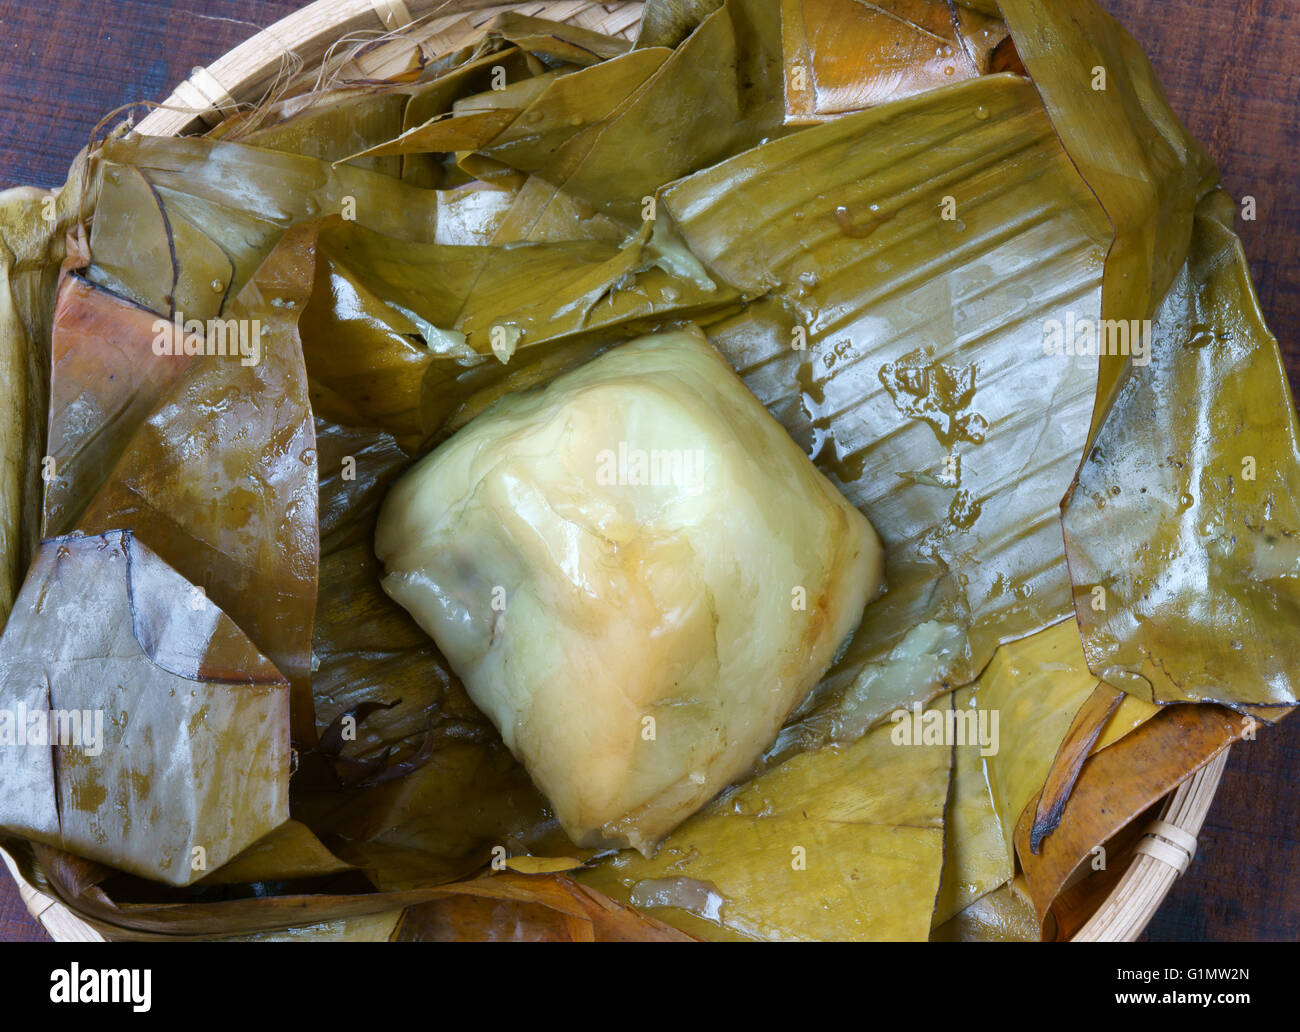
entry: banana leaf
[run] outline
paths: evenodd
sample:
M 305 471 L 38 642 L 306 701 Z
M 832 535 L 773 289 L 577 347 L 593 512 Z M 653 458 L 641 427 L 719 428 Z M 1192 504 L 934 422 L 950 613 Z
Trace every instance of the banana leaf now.
M 164 138 L 129 135 L 105 144 L 101 210 L 91 235 L 92 264 L 87 279 L 170 318 L 207 320 L 224 313 L 291 224 L 334 213 L 348 215 L 360 225 L 407 240 L 432 240 L 436 232 L 437 193 L 412 187 L 384 175 L 308 157 L 201 138 Z
M 380 570 L 370 546 L 376 510 L 387 487 L 410 459 L 389 435 L 372 429 L 342 426 L 318 419 L 317 430 L 322 540 L 318 603 L 313 642 L 313 698 L 323 724 L 332 724 L 340 714 L 356 713 L 367 704 L 382 703 L 389 708 L 370 711 L 340 738 L 347 756 L 357 762 L 382 756 L 394 762 L 413 754 L 439 717 L 449 711 L 481 733 L 487 726 L 467 700 L 435 647 L 401 608 L 379 589 Z
M 1007 883 L 1014 873 L 1014 858 L 1008 849 L 989 783 L 985 753 L 991 747 L 974 740 L 954 745 L 953 776 L 945 811 L 945 848 L 944 863 L 932 924 L 937 929 L 970 908 L 973 903 Z M 953 705 L 958 713 L 974 709 L 978 714 L 978 696 L 972 686 L 954 692 Z
M 654 917 L 703 938 L 926 940 L 944 861 L 944 811 L 952 770 L 952 748 L 919 740 L 897 745 L 894 727 L 881 726 L 850 745 L 834 745 L 795 757 L 723 795 L 668 836 L 653 860 L 628 850 L 578 874 L 579 880 L 613 896 L 653 910 Z M 944 696 L 931 712 L 941 718 L 951 710 L 951 697 Z
M 83 508 L 100 488 L 125 451 L 134 434 L 194 358 L 184 352 L 184 331 L 155 313 L 100 289 L 75 274 L 63 277 L 55 303 L 51 338 L 52 366 L 50 376 L 49 422 L 44 507 L 43 536 L 58 536 L 72 531 Z M 161 339 L 164 354 L 155 353 L 154 340 Z
M 582 148 L 565 148 L 562 161 L 555 165 L 555 154 L 565 143 L 598 126 L 651 76 L 671 54 L 663 48 L 628 54 L 565 74 L 554 72 L 514 81 L 499 89 L 464 97 L 420 124 L 406 127 L 402 133 L 355 155 L 359 160 L 385 155 L 417 155 L 428 152 L 478 150 L 524 172 L 545 169 L 553 180 L 563 180 L 573 165 L 583 154 Z
M 406 92 L 393 88 L 359 93 L 355 90 L 340 91 L 336 100 L 314 99 L 298 113 L 278 120 L 272 125 L 226 137 L 251 146 L 307 156 L 326 162 L 345 161 L 352 166 L 392 177 L 401 175 L 401 160 L 379 157 L 351 157 L 401 133 L 408 97 Z
M 1152 316 L 1187 255 L 1196 205 L 1219 178 L 1212 161 L 1172 112 L 1148 59 L 1130 35 L 1095 2 L 1059 6 L 1037 0 L 997 0 L 1017 45 L 1017 50 L 1072 161 L 1099 200 L 1114 228 L 1114 239 L 1106 260 L 1102 318 L 1109 320 L 1145 320 Z M 1087 452 L 1109 410 L 1118 385 L 1132 368 L 1130 351 L 1098 355 L 1098 396 L 1090 429 Z
M 346 160 L 352 163 L 381 156 L 474 150 L 485 147 L 517 118 L 526 100 L 521 99 L 520 107 L 496 107 L 451 115 L 441 115 L 419 126 L 404 132 L 394 138 L 354 154 Z M 525 83 L 533 83 L 538 79 L 527 79 Z
M 83 507 L 76 528 L 91 535 L 125 527 L 233 617 L 292 685 L 293 737 L 306 744 L 316 737 L 310 690 L 310 641 L 316 603 L 318 548 L 316 446 L 297 324 L 311 275 L 284 269 L 272 257 L 235 300 L 230 321 L 200 334 L 185 326 L 185 343 L 200 351 L 123 444 L 117 462 L 94 495 L 76 501 Z
M 16 857 L 28 878 L 59 895 L 93 926 L 117 939 L 171 942 L 219 937 L 281 934 L 291 938 L 312 936 L 312 926 L 334 924 L 334 934 L 382 927 L 395 910 L 406 910 L 432 901 L 452 899 L 485 899 L 558 910 L 592 926 L 594 932 L 619 938 L 666 937 L 675 934 L 660 923 L 588 887 L 575 885 L 563 875 L 523 875 L 510 872 L 474 877 L 460 882 L 397 892 L 290 894 L 187 903 L 184 907 L 170 901 L 115 905 L 100 888 L 112 872 L 98 864 L 37 844 L 30 848 L 39 867 L 21 855 Z
M 1065 805 L 1079 774 L 1081 767 L 1126 698 L 1125 694 L 1102 682 L 1098 682 L 1076 712 L 1057 750 L 1040 792 L 1033 820 L 1030 851 L 1037 852 L 1042 840 L 1058 826 Z
M 556 148 L 542 167 L 529 168 L 576 198 L 593 204 L 632 227 L 640 220 L 644 200 L 665 183 L 744 150 L 782 131 L 780 26 L 778 8 L 761 0 L 728 0 L 636 90 L 604 119 L 589 125 Z
M 1265 499 L 1279 495 L 1246 478 L 1261 464 L 1274 485 L 1296 483 L 1295 411 L 1275 341 L 1262 323 L 1230 219 L 1231 204 L 1215 188 L 1218 176 L 1205 152 L 1172 115 L 1146 58 L 1132 39 L 1094 4 L 1072 14 L 1027 0 L 1002 0 L 1001 8 L 1066 147 L 1117 229 L 1107 262 L 1102 317 L 1139 328 L 1152 319 L 1148 360 L 1137 364 L 1130 348 L 1100 354 L 1097 400 L 1086 455 L 1063 512 L 1079 619 L 1093 671 L 1123 690 L 1157 702 L 1214 701 L 1236 706 L 1290 706 L 1297 688 L 1273 657 L 1295 607 L 1294 557 L 1271 546 L 1295 533 L 1295 512 L 1274 513 Z M 1157 390 L 1199 399 L 1194 420 L 1172 405 L 1145 439 L 1135 417 L 1138 396 Z M 1093 550 L 1102 509 L 1107 527 L 1140 526 L 1103 557 Z M 1124 447 L 1151 446 L 1159 457 L 1153 465 L 1118 452 Z M 1099 608 L 1095 587 L 1119 594 L 1108 609 Z M 1245 426 L 1256 428 L 1246 441 L 1237 439 Z M 1098 67 L 1110 80 L 1094 84 Z
M 1046 924 L 1064 890 L 1080 875 L 1087 879 L 1107 874 L 1122 859 L 1123 852 L 1109 853 L 1112 838 L 1245 733 L 1253 718 L 1240 716 L 1222 707 L 1206 705 L 1175 705 L 1166 708 L 1125 739 L 1091 757 L 1083 767 L 1058 827 L 1034 853 L 1030 845 L 1035 807 L 1027 807 L 1015 830 L 1016 849 L 1024 871 L 1028 893 L 1041 923 Z M 1067 920 L 1067 910 L 1056 913 L 1055 934 L 1066 938 L 1078 929 L 1078 920 Z
M 397 908 L 385 912 L 357 917 L 341 919 L 308 926 L 238 936 L 216 937 L 216 941 L 233 942 L 382 942 L 394 940 L 406 910 Z
M 607 858 L 579 877 L 703 937 L 928 937 L 1024 932 L 1024 904 L 1009 885 L 1012 829 L 1020 822 L 1029 889 L 1048 926 L 1082 845 L 1156 797 L 1128 797 L 1108 818 L 1080 824 L 1080 800 L 1111 789 L 1123 761 L 1167 787 L 1200 753 L 1138 753 L 1156 725 L 1154 702 L 1216 698 L 1276 717 L 1295 700 L 1288 669 L 1270 658 L 1293 609 L 1295 416 L 1270 336 L 1257 317 L 1213 169 L 1170 112 L 1138 47 L 1093 6 L 1006 0 L 1000 7 L 1032 81 L 987 74 L 863 112 L 849 109 L 894 94 L 849 82 L 839 55 L 879 31 L 920 56 L 920 40 L 984 72 L 1000 8 L 989 2 L 854 5 L 858 32 L 827 32 L 825 16 L 851 9 L 833 2 L 648 3 L 636 49 L 511 15 L 471 47 L 350 99 L 342 91 L 286 102 L 242 141 L 150 140 L 128 134 L 104 146 L 86 327 L 69 301 L 55 469 L 69 456 L 58 514 L 74 514 L 115 462 L 104 491 L 159 461 L 135 445 L 179 425 L 124 405 L 95 370 L 121 367 L 166 393 L 168 372 L 107 355 L 101 345 L 150 313 L 205 319 L 281 308 L 276 337 L 292 341 L 299 310 L 302 356 L 277 374 L 294 382 L 273 426 L 316 437 L 310 519 L 319 519 L 320 561 L 315 629 L 300 591 L 276 655 L 263 643 L 253 599 L 231 596 L 230 615 L 293 678 L 295 736 L 304 741 L 293 816 L 224 873 L 239 881 L 275 873 L 323 874 L 353 864 L 380 890 L 112 910 L 85 867 L 46 856 L 83 913 L 141 935 L 257 934 L 304 920 L 377 921 L 398 906 L 428 907 L 410 936 L 603 937 L 590 911 L 554 876 L 470 878 L 504 847 L 508 863 L 529 871 L 591 859 L 567 844 L 523 772 L 428 643 L 379 591 L 368 545 L 374 505 L 408 456 L 508 392 L 543 382 L 626 336 L 693 318 L 887 540 L 889 587 L 838 664 L 755 775 L 680 828 L 661 856 Z M 1002 715 L 1003 749 L 897 748 L 879 723 L 893 711 L 968 685 L 955 696 Z M 1152 367 L 1129 355 L 1047 355 L 1041 338 L 1047 320 L 1156 317 Z M 804 25 L 796 47 L 833 120 L 793 132 L 783 126 L 794 14 Z M 7 330 L 39 341 L 52 307 L 51 235 Z M 1135 415 L 1144 389 L 1207 398 L 1198 427 Z M 1193 469 L 1144 467 L 1131 450 L 1162 451 L 1161 432 Z M 1216 665 L 1246 653 L 1249 690 L 1231 696 Z M 1146 658 L 1186 652 L 1186 671 L 1151 677 Z M 1209 569 L 1217 593 L 1191 600 L 1186 589 Z M 1171 537 L 1186 495 L 1197 533 Z M 1123 548 L 1112 549 L 1110 519 L 1131 515 Z M 811 833 L 802 868 L 791 865 L 789 840 Z M 1259 484 L 1228 440 L 1245 433 Z M 1215 339 L 1186 357 L 1184 329 Z M 1233 613 L 1236 635 L 1215 638 L 1214 619 Z M 1056 510 L 1078 470 L 1065 507 L 1067 565 Z M 1181 578 L 1167 607 L 1163 563 Z M 354 114 L 351 142 L 329 127 Z M 195 499 L 165 502 L 191 520 Z M 1112 607 L 1086 610 L 1105 585 Z M 1094 67 L 1106 67 L 1107 87 L 1092 89 Z
M 634 47 L 638 49 L 649 47 L 676 47 L 691 34 L 698 25 L 723 5 L 723 0 L 648 0 L 643 10 Z
M 623 247 L 595 240 L 501 246 L 418 245 L 380 236 L 351 223 L 327 225 L 321 232 L 317 284 L 303 318 L 304 346 L 316 410 L 326 419 L 382 428 L 412 449 L 451 418 L 458 425 L 506 389 L 519 389 L 548 376 L 592 353 L 593 341 L 635 335 L 639 328 L 668 319 L 681 319 L 734 302 L 736 293 L 716 285 L 667 241 L 655 242 L 650 223 Z M 673 274 L 685 266 L 694 278 L 685 281 Z
M 0 829 L 173 885 L 189 885 L 288 820 L 289 704 L 287 682 L 223 612 L 128 530 L 48 539 L 39 549 L 0 643 L 0 777 L 7 788 L 0 806 Z
M 999 750 L 986 760 L 994 804 L 1003 830 L 1007 857 L 1012 855 L 1012 834 L 1023 812 L 1046 781 L 1058 751 L 1080 709 L 1087 703 L 1099 682 L 1087 668 L 1077 625 L 1069 619 L 1033 636 L 1000 648 L 975 685 L 979 707 L 999 714 Z M 1157 708 L 1135 699 L 1125 703 L 1125 711 L 1111 716 L 1113 730 L 1096 742 L 1093 752 L 1115 742 L 1119 735 L 1156 715 Z
M 620 244 L 628 237 L 627 227 L 601 213 L 593 205 L 576 200 L 539 176 L 529 174 L 514 194 L 511 204 L 498 225 L 491 243 L 502 245 L 523 242 L 559 242 L 589 240 Z
M 812 123 L 988 73 L 991 52 L 1008 34 L 1002 20 L 959 8 L 941 0 L 782 0 L 781 9 L 785 71 L 786 123 Z
M 494 242 L 522 188 L 502 188 L 495 185 L 472 183 L 453 189 L 438 192 L 438 228 L 434 238 L 437 244 L 485 246 Z
M 410 88 L 401 127 L 403 133 L 412 131 L 451 111 L 457 99 L 491 89 L 495 79 L 504 76 L 507 82 L 517 82 L 536 74 L 524 52 L 515 46 L 494 50 L 490 47 L 484 52 L 474 54 L 467 59 L 444 69 L 435 78 Z M 446 172 L 430 155 L 408 154 L 402 159 L 402 179 L 413 186 L 432 188 L 448 185 Z M 376 140 L 369 143 L 373 147 L 388 141 Z
M 607 119 L 654 75 L 672 54 L 665 47 L 634 51 L 579 71 L 557 77 L 546 83 L 545 89 L 521 109 L 519 116 L 487 146 L 486 152 L 514 167 L 526 171 L 547 170 L 553 181 L 562 180 L 571 169 L 552 164 L 555 154 L 570 140 Z M 567 150 L 565 157 L 576 157 L 572 150 Z
M 1103 215 L 1063 152 L 1031 86 L 1013 76 L 987 76 L 808 128 L 670 185 L 662 192 L 660 213 L 713 276 L 747 296 L 767 294 L 767 302 L 709 328 L 710 337 L 757 395 L 879 529 L 886 548 L 886 593 L 868 608 L 861 628 L 814 700 L 816 708 L 783 734 L 776 752 L 859 732 L 898 707 L 975 679 L 998 645 L 1055 623 L 1071 611 L 1069 577 L 1061 544 L 1058 504 L 1077 465 L 1095 391 L 1095 362 L 1063 362 L 1041 351 L 1042 322 L 1074 309 L 1098 311 L 1102 255 L 1110 234 Z M 944 198 L 959 199 L 955 221 L 943 219 Z
M 42 480 L 46 467 L 43 428 L 49 401 L 49 347 L 55 295 L 67 236 L 92 211 L 96 198 L 91 162 L 83 151 L 72 164 L 67 182 L 57 192 L 21 187 L 0 191 L 0 374 L 8 386 L 9 400 L 0 419 L 0 506 L 0 624 L 7 618 L 42 533 Z
M 563 62 L 581 65 L 590 65 L 619 56 L 632 47 L 628 41 L 566 23 L 526 15 L 518 11 L 510 10 L 499 15 L 488 24 L 489 34 L 503 38 L 527 51 L 545 59 L 548 64 Z
M 954 695 L 956 709 L 972 709 L 983 718 L 987 740 L 971 740 L 955 745 L 954 781 L 947 808 L 945 868 L 935 918 L 936 928 L 1011 878 L 1014 864 L 1013 832 L 1023 812 L 1041 789 L 1046 797 L 1049 786 L 1058 786 L 1054 802 L 1063 809 L 1083 760 L 1118 741 L 1158 713 L 1159 708 L 1101 685 L 1087 668 L 1076 623 L 1069 619 L 1019 641 L 1001 646 L 976 683 Z M 1094 713 L 1094 698 L 1106 699 L 1102 713 Z M 1078 730 L 1081 736 L 1072 740 L 1069 733 Z M 1059 766 L 1063 773 L 1053 781 Z
M 930 941 L 962 942 L 1037 941 L 1040 937 L 1039 922 L 1032 906 L 1027 900 L 1017 881 L 1000 887 L 971 904 L 935 930 Z
M 410 908 L 397 936 L 399 941 L 688 941 L 690 937 L 627 906 L 600 897 L 590 889 L 565 877 L 545 883 L 531 883 L 539 889 L 543 884 L 547 887 L 546 903 L 464 896 L 424 904 Z
M 351 867 L 330 853 L 309 829 L 299 821 L 289 819 L 201 880 L 202 885 L 251 884 L 278 881 L 286 881 L 342 873 Z
M 366 153 L 346 160 L 366 162 L 378 156 L 406 154 L 402 175 L 408 182 L 425 187 L 445 185 L 436 165 L 420 152 L 441 149 L 463 149 L 446 138 L 440 119 L 471 94 L 488 98 L 487 90 L 511 95 L 521 86 L 527 93 L 540 87 L 530 80 L 540 79 L 543 85 L 561 71 L 589 66 L 618 57 L 631 46 L 625 41 L 562 23 L 506 12 L 489 22 L 471 54 L 428 82 L 407 89 L 409 97 L 398 132 L 367 140 L 366 148 L 353 148 Z M 533 55 L 540 55 L 545 63 L 538 62 Z
M 1198 208 L 1189 256 L 1155 319 L 1150 364 L 1133 370 L 1119 390 L 1064 510 L 1064 523 L 1078 614 L 1090 667 L 1115 686 L 1153 702 L 1219 702 L 1234 706 L 1290 707 L 1298 699 L 1292 646 L 1300 619 L 1300 460 L 1295 409 L 1276 341 L 1264 326 L 1249 281 L 1245 256 L 1230 226 L 1234 207 L 1221 192 L 1214 192 Z M 1181 406 L 1150 405 L 1151 397 L 1196 399 L 1195 419 Z

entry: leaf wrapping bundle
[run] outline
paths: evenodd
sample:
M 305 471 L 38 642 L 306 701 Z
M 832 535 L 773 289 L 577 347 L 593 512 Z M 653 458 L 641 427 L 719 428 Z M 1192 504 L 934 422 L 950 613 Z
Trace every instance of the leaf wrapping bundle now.
M 232 865 L 207 884 L 364 872 L 378 891 L 114 910 L 92 892 L 103 875 L 43 853 L 79 910 L 137 934 L 257 934 L 308 918 L 382 926 L 407 905 L 406 937 L 672 937 L 665 927 L 556 872 L 590 860 L 577 878 L 702 937 L 904 938 L 1023 935 L 1047 917 L 1079 859 L 1155 798 L 1127 795 L 1111 820 L 1088 819 L 1133 764 L 1165 792 L 1236 734 L 1220 709 L 1153 704 L 1217 701 L 1273 720 L 1296 702 L 1297 678 L 1284 645 L 1300 605 L 1297 422 L 1275 343 L 1260 319 L 1212 163 L 1174 118 L 1139 47 L 1093 3 L 903 0 L 846 6 L 835 0 L 651 0 L 634 45 L 511 13 L 474 32 L 458 49 L 394 66 L 388 81 L 336 87 L 231 118 L 206 140 L 115 135 L 69 180 L 49 226 L 30 195 L 0 194 L 0 361 L 27 401 L 0 430 L 7 461 L 0 504 L 11 599 L 35 539 L 46 342 L 54 332 L 45 531 L 134 535 L 214 601 L 198 604 L 268 683 L 292 684 L 293 737 L 304 747 L 288 822 L 286 755 L 258 770 L 261 804 L 209 852 Z M 381 591 L 369 540 L 381 494 L 410 458 L 509 392 L 544 383 L 623 339 L 696 321 L 764 404 L 882 532 L 888 590 L 752 777 L 681 826 L 657 858 L 591 858 L 567 845 L 537 792 L 430 643 Z M 197 880 L 131 846 L 105 851 L 46 811 L 5 816 L 3 828 L 175 885 Z M 1002 748 L 896 743 L 911 706 L 930 714 L 999 713 Z M 1149 352 L 1044 349 L 1047 324 L 1114 326 L 1153 319 Z M 250 366 L 200 353 L 218 316 L 266 325 L 265 360 Z M 93 208 L 89 267 L 55 289 L 63 233 Z M 173 826 L 168 858 L 210 835 L 206 804 Z M 992 73 L 991 49 L 1008 31 L 1026 75 Z M 532 874 L 470 878 L 501 847 Z M 0 647 L 5 664 L 36 619 L 23 609 Z M 1189 720 L 1204 732 L 1179 748 L 1147 748 Z M 193 658 L 211 641 L 191 627 L 179 639 Z M 5 665 L 7 693 L 33 689 Z M 99 559 L 89 583 L 116 569 Z

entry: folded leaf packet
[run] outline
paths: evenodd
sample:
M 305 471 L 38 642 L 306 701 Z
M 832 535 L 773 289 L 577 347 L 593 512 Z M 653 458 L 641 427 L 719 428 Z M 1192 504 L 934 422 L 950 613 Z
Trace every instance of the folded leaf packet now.
M 288 683 L 220 609 L 125 530 L 51 539 L 42 544 L 16 602 L 0 646 L 0 785 L 0 829 L 178 887 L 199 880 L 288 819 L 289 737 Z
M 539 391 L 513 395 L 498 403 L 412 468 L 388 495 L 376 530 L 376 553 L 385 565 L 384 587 L 430 633 L 579 845 L 632 846 L 649 853 L 660 838 L 753 765 L 788 715 L 816 684 L 880 584 L 882 549 L 872 528 L 810 461 L 696 329 L 648 337 L 613 350 Z

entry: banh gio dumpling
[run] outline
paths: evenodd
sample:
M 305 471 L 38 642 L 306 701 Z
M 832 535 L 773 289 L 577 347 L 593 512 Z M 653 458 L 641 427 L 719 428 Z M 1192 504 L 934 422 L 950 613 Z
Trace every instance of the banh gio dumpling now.
M 663 836 L 753 765 L 791 712 L 818 682 L 880 584 L 882 551 L 873 527 L 818 470 L 697 329 L 651 336 L 617 347 L 540 389 L 504 398 L 414 465 L 391 489 L 380 514 L 374 546 L 385 567 L 384 589 L 428 632 L 551 804 L 567 834 L 580 846 L 630 846 L 649 853 Z

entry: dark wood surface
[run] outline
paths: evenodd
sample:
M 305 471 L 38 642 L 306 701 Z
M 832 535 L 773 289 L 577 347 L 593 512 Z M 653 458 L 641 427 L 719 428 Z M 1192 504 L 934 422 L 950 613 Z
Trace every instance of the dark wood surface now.
M 1101 0 L 1145 46 L 1164 82 L 1174 109 L 1211 151 L 1232 194 L 1257 198 L 1258 221 L 1239 224 L 1263 309 L 1286 354 L 1293 390 L 1300 386 L 1300 172 L 1300 4 L 1295 0 Z M 69 163 L 105 113 L 141 99 L 161 101 L 194 65 L 204 65 L 300 4 L 288 0 L 0 0 L 0 188 L 23 183 L 49 187 L 61 183 Z M 1197 860 L 1171 893 L 1145 934 L 1151 940 L 1298 940 L 1300 932 L 1300 718 L 1293 718 L 1234 750 L 1224 780 L 1201 835 Z M 0 873 L 0 940 L 41 940 L 44 932 L 28 917 L 12 883 Z

